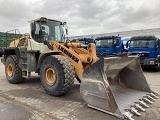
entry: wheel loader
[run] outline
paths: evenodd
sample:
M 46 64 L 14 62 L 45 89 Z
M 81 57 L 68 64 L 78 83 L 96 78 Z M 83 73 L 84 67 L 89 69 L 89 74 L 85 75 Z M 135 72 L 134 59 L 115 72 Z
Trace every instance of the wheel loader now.
M 5 66 L 5 72 L 7 80 L 12 84 L 16 84 L 24 82 L 26 78 L 31 77 L 31 73 L 34 72 L 40 75 L 40 80 L 43 87 L 46 92 L 51 95 L 56 96 L 60 96 L 65 94 L 69 91 L 71 87 L 74 82 L 75 78 L 81 82 L 80 87 L 80 92 L 83 98 L 86 102 L 88 106 L 123 119 L 133 120 L 132 116 L 135 115 L 140 116 L 142 112 L 152 104 L 158 97 L 158 93 L 150 89 L 139 63 L 139 56 L 128 56 L 100 58 L 96 57 L 96 47 L 94 43 L 91 43 L 87 45 L 87 49 L 84 49 L 86 46 L 81 43 L 64 39 L 68 32 L 66 25 L 66 22 L 60 22 L 62 21 L 48 19 L 44 17 L 40 18 L 32 21 L 30 21 L 31 31 L 30 35 L 25 35 L 18 39 L 12 41 L 7 49 L 5 49 L 3 59 L 2 57 L 2 62 Z

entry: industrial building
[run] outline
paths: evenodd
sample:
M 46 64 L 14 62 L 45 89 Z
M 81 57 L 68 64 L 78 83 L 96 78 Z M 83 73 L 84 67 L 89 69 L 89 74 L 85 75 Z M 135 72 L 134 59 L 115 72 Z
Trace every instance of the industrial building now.
M 95 38 L 104 36 L 113 35 L 118 35 L 122 37 L 129 37 L 133 36 L 146 35 L 160 35 L 160 28 L 152 28 L 154 29 L 149 29 L 135 30 L 127 31 L 113 32 L 108 33 L 96 34 L 84 35 L 74 36 L 70 36 L 69 39 L 86 38 L 92 38 L 90 37 Z

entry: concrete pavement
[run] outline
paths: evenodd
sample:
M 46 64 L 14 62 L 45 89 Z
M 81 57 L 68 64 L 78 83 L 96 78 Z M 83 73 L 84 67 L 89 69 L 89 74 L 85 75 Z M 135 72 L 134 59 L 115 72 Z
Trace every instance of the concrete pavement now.
M 0 89 L 0 120 L 83 120 L 107 120 L 105 119 L 112 120 L 118 120 L 118 118 L 112 116 L 102 112 L 89 108 L 83 100 L 79 92 L 79 86 L 81 86 L 77 83 L 74 84 L 71 90 L 68 94 L 64 96 L 58 97 L 49 96 L 43 89 L 40 83 L 39 77 L 35 75 L 31 78 L 27 79 L 25 83 L 19 84 L 10 84 L 6 79 L 4 72 L 4 67 L 1 62 L 0 65 L 0 82 L 1 80 Z M 150 119 L 159 120 L 160 118 L 160 99 L 158 99 L 152 106 L 143 113 L 141 117 L 136 117 L 134 116 L 135 119 L 140 120 L 152 120 Z M 145 71 L 144 73 L 149 83 L 152 88 L 160 93 L 160 72 Z

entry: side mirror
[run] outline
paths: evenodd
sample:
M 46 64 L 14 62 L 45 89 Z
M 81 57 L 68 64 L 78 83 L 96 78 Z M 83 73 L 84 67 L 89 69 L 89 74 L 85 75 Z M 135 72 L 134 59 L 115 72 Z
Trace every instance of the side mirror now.
M 68 29 L 66 28 L 65 27 L 66 35 L 68 35 Z
M 96 45 L 98 40 L 94 40 L 95 45 Z
M 157 56 L 158 63 L 160 63 L 160 55 Z
M 157 42 L 157 47 L 160 47 L 160 39 L 158 39 Z
M 35 22 L 34 22 L 30 24 L 31 32 L 30 30 L 31 34 L 31 36 L 34 40 L 35 38 L 35 33 L 36 29 L 35 26 Z
M 34 22 L 30 24 L 31 28 L 31 32 L 32 31 L 34 30 L 35 32 L 35 22 Z
M 129 42 L 131 41 L 127 41 L 126 44 L 126 48 L 130 47 L 129 46 Z
M 66 22 L 61 23 L 62 27 L 63 26 L 64 33 L 67 37 L 68 33 L 68 27 Z

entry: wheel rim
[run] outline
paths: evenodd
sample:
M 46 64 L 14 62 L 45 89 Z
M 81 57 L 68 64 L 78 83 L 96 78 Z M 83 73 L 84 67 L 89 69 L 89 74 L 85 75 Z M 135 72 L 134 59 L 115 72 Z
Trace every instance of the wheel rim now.
M 54 85 L 56 81 L 56 74 L 54 70 L 55 69 L 49 68 L 46 70 L 46 79 L 48 84 L 50 85 Z
M 9 64 L 7 67 L 7 73 L 9 77 L 12 77 L 13 75 L 13 68 L 12 64 Z

